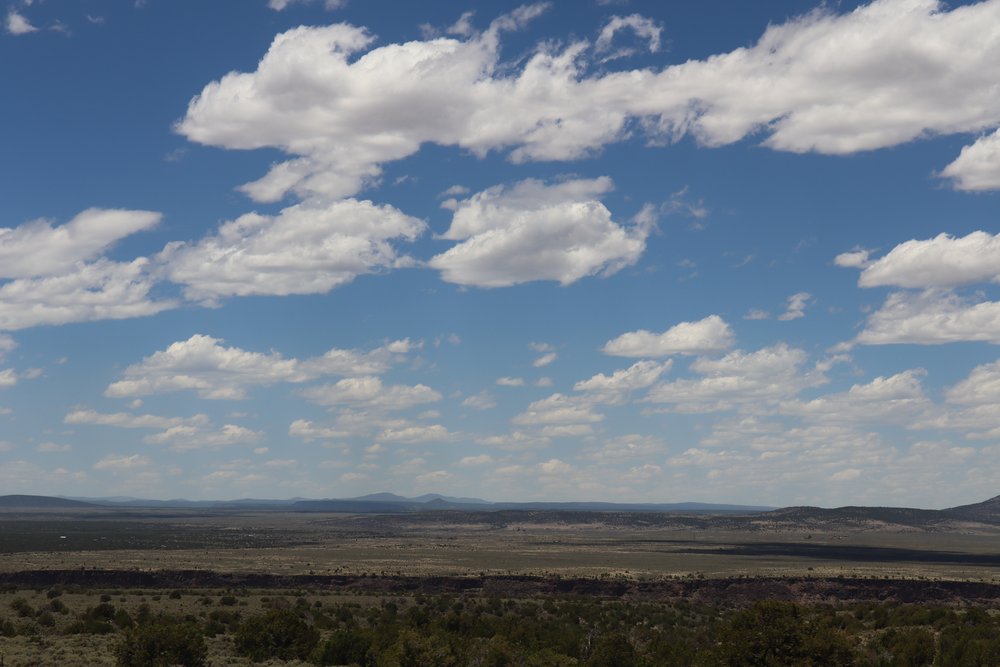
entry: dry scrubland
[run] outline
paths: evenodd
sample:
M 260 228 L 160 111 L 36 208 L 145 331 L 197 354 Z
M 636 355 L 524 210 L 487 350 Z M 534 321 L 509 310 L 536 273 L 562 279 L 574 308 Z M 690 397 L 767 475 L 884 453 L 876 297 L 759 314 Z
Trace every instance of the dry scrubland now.
M 64 587 L 57 586 L 49 589 L 17 589 L 10 587 L 0 595 L 0 619 L 4 619 L 20 632 L 16 636 L 0 638 L 0 650 L 4 655 L 6 667 L 37 665 L 64 665 L 68 667 L 116 664 L 114 652 L 127 618 L 134 624 L 148 614 L 160 614 L 179 618 L 194 617 L 205 625 L 219 619 L 249 616 L 275 605 L 290 607 L 299 599 L 308 599 L 309 604 L 349 601 L 336 596 L 304 593 L 307 597 L 289 596 L 290 591 L 233 594 L 216 590 L 154 590 Z M 235 654 L 232 636 L 216 625 L 212 631 L 220 634 L 206 638 L 210 665 L 247 665 L 250 661 Z M 98 613 L 96 623 L 80 625 L 89 610 L 99 609 L 103 606 L 114 608 L 107 618 Z M 22 616 L 18 609 L 33 609 L 31 617 Z M 275 661 L 272 664 L 295 664 L 295 662 Z
M 1000 600 L 1000 532 L 988 526 L 971 526 L 964 532 L 931 531 L 870 523 L 854 526 L 780 525 L 737 518 L 676 517 L 633 513 L 425 513 L 410 515 L 358 515 L 266 511 L 102 510 L 0 512 L 0 647 L 5 665 L 115 665 L 115 649 L 141 625 L 157 617 L 198 629 L 210 665 L 245 665 L 253 662 L 238 645 L 239 625 L 270 612 L 295 616 L 318 634 L 307 658 L 314 664 L 339 664 L 317 652 L 349 636 L 365 640 L 369 665 L 425 664 L 431 654 L 439 664 L 664 664 L 668 644 L 690 652 L 670 658 L 678 663 L 720 664 L 725 637 L 739 637 L 740 614 L 772 615 L 765 623 L 779 627 L 785 620 L 820 633 L 797 639 L 802 646 L 827 646 L 829 664 L 919 664 L 918 653 L 945 665 L 960 628 L 1000 637 L 992 615 L 995 600 Z M 519 617 L 532 617 L 559 637 L 569 637 L 556 655 L 541 653 L 545 638 L 517 638 Z M 792 600 L 801 606 L 760 609 L 753 601 L 772 598 Z M 279 659 L 260 655 L 258 664 L 301 664 L 289 656 Z M 989 646 L 978 644 L 986 664 L 1000 663 L 1000 644 L 993 663 Z M 631 658 L 599 662 L 616 651 L 631 651 Z
M 553 512 L 465 513 L 422 513 L 418 515 L 352 515 L 292 512 L 91 510 L 72 512 L 0 512 L 0 572 L 46 569 L 208 569 L 217 571 L 280 574 L 448 576 L 507 574 L 578 577 L 625 576 L 632 578 L 766 576 L 770 577 L 835 576 L 1000 581 L 1000 528 L 985 526 L 963 532 L 924 531 L 874 525 L 851 529 L 781 525 L 722 518 L 672 517 L 668 515 Z

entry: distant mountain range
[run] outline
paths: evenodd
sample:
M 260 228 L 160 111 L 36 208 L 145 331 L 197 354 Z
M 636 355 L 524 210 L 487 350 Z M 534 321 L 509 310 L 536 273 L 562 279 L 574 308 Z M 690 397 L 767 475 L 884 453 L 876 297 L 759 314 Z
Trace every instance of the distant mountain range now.
M 407 498 L 388 493 L 382 493 L 350 499 L 303 500 L 294 503 L 290 508 L 303 511 L 348 512 L 404 512 L 438 510 L 473 510 L 477 511 L 528 510 L 571 511 L 667 512 L 704 513 L 754 513 L 774 509 L 769 507 L 698 503 L 651 504 L 643 503 L 575 502 L 493 502 L 472 498 L 457 498 L 433 494 L 429 494 L 415 498 Z
M 1000 525 L 1000 496 L 978 503 L 937 510 L 891 507 L 850 506 L 830 509 L 806 506 L 779 508 L 724 504 L 694 503 L 530 502 L 492 502 L 481 499 L 430 494 L 412 497 L 383 492 L 353 498 L 312 500 L 299 498 L 285 499 L 241 499 L 225 501 L 153 500 L 124 497 L 92 498 L 68 498 L 30 495 L 0 495 L 0 509 L 44 509 L 129 508 L 176 508 L 278 510 L 302 512 L 397 513 L 444 511 L 473 511 L 477 512 L 512 511 L 647 512 L 742 517 L 739 522 L 758 527 L 796 527 L 818 529 L 908 528 L 924 530 L 954 530 L 968 524 Z
M 94 498 L 85 497 L 63 498 L 21 495 L 0 496 L 0 508 L 30 508 L 47 509 L 97 507 L 140 508 L 266 509 L 319 512 L 386 513 L 452 510 L 498 511 L 503 510 L 682 512 L 687 513 L 753 513 L 775 509 L 770 507 L 699 503 L 673 503 L 667 504 L 647 503 L 571 502 L 492 502 L 477 498 L 448 496 L 439 494 L 426 494 L 415 497 L 407 497 L 387 492 L 383 492 L 353 498 L 313 500 L 300 498 L 284 499 L 242 499 L 222 501 L 193 501 L 184 499 L 154 500 L 118 496 Z

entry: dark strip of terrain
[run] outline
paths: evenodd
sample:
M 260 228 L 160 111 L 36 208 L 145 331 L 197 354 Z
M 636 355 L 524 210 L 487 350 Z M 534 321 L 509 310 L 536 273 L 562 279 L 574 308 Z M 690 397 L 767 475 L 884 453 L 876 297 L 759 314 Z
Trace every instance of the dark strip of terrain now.
M 958 564 L 991 567 L 1000 567 L 1000 554 L 979 554 L 906 548 L 851 545 L 810 544 L 785 542 L 755 542 L 715 548 L 689 548 L 679 549 L 681 553 L 756 557 L 777 556 L 859 562 L 914 562 L 948 564 Z
M 1000 601 L 1000 584 L 966 581 L 841 578 L 766 578 L 762 577 L 636 581 L 618 578 L 602 579 L 519 576 L 427 577 L 344 575 L 280 575 L 261 573 L 223 573 L 206 570 L 172 570 L 150 571 L 118 570 L 40 570 L 0 573 L 0 587 L 33 587 L 74 586 L 92 588 L 328 589 L 347 593 L 381 595 L 404 594 L 461 594 L 515 598 L 556 596 L 665 601 L 689 600 L 705 603 L 741 606 L 762 599 L 790 600 L 806 603 L 844 603 L 863 602 L 930 603 L 947 605 L 996 604 Z

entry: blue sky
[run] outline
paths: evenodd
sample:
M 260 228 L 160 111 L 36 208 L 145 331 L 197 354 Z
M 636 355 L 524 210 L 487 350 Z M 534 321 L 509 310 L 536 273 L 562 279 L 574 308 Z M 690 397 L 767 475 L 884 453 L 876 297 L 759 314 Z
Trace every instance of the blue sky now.
M 991 497 L 1000 491 L 1000 237 L 995 219 L 1000 176 L 999 2 L 883 0 L 869 4 L 588 2 L 513 3 L 263 0 L 234 2 L 14 0 L 7 5 L 0 42 L 0 202 L 0 492 L 170 498 L 345 497 L 383 490 L 519 499 L 949 506 Z

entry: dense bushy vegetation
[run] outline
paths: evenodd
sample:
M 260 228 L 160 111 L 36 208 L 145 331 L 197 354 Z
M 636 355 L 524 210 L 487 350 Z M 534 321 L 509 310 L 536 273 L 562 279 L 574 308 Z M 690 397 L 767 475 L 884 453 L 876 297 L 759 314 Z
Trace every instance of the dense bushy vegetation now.
M 297 655 L 320 665 L 354 665 L 380 667 L 447 665 L 585 665 L 589 667 L 676 665 L 852 665 L 891 666 L 1000 664 L 1000 624 L 981 608 L 963 611 L 912 605 L 861 605 L 850 608 L 808 607 L 789 602 L 761 601 L 741 610 L 720 611 L 710 607 L 682 603 L 670 605 L 588 600 L 519 601 L 494 599 L 480 600 L 441 597 L 416 599 L 402 608 L 393 601 L 367 608 L 343 604 L 319 609 L 294 608 L 250 619 L 240 629 L 269 626 L 264 635 L 273 651 L 243 652 L 255 659 L 288 655 L 285 645 L 298 645 Z M 331 628 L 322 641 L 308 639 L 303 626 Z M 286 628 L 286 643 L 276 639 L 274 628 Z M 310 640 L 315 644 L 307 654 L 305 647 Z
M 860 603 L 836 606 L 766 600 L 731 609 L 691 602 L 662 602 L 555 596 L 523 599 L 453 595 L 430 596 L 342 597 L 304 592 L 264 597 L 229 591 L 212 596 L 196 592 L 99 598 L 77 595 L 66 604 L 67 595 L 16 595 L 0 613 L 0 654 L 4 638 L 25 637 L 34 640 L 61 635 L 105 635 L 120 667 L 171 665 L 198 667 L 214 662 L 213 656 L 237 654 L 256 662 L 297 660 L 319 665 L 356 665 L 360 667 L 449 666 L 514 667 L 574 665 L 586 667 L 682 665 L 707 666 L 856 665 L 866 667 L 1000 665 L 1000 618 L 989 609 L 882 603 Z
M 981 608 L 962 611 L 911 605 L 859 605 L 848 608 L 810 607 L 783 601 L 760 601 L 744 609 L 724 611 L 689 603 L 663 604 L 577 599 L 519 600 L 442 597 L 389 600 L 377 605 L 342 604 L 310 606 L 303 601 L 244 619 L 234 631 L 236 651 L 256 661 L 299 658 L 320 665 L 351 665 L 385 667 L 477 665 L 482 667 L 572 665 L 599 667 L 674 665 L 778 666 L 783 665 L 947 666 L 1000 664 L 1000 624 Z
M 273 610 L 263 615 L 249 618 L 238 627 L 235 636 L 235 644 L 238 651 L 256 661 L 262 661 L 272 658 L 287 660 L 294 659 L 306 659 L 315 648 L 320 638 L 320 633 L 306 619 L 295 613 L 287 610 Z
M 200 629 L 194 624 L 167 618 L 159 618 L 140 625 L 126 632 L 116 649 L 117 664 L 121 667 L 169 667 L 180 665 L 187 667 L 201 667 L 206 664 L 207 648 L 204 637 Z

